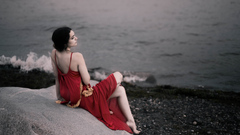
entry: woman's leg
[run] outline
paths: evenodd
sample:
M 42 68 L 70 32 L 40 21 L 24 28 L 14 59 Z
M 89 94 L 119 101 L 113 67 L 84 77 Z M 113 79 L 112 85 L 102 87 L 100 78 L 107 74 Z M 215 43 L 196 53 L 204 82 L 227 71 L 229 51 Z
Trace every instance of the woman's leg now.
M 110 97 L 111 98 L 118 98 L 118 103 L 120 108 L 127 120 L 126 124 L 131 128 L 132 128 L 132 129 L 135 134 L 139 134 L 141 132 L 137 130 L 135 122 L 132 114 L 130 108 L 129 104 L 125 90 L 126 89 L 122 86 L 120 86 L 120 84 L 122 80 L 122 78 L 123 78 L 121 73 L 120 72 L 116 72 L 115 71 L 114 76 L 117 82 L 117 86 L 116 89 Z

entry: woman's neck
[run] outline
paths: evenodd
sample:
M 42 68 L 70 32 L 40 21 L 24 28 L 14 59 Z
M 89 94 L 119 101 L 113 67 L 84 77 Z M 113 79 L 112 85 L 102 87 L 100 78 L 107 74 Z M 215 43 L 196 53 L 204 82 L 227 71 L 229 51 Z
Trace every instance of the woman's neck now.
M 70 52 L 71 52 L 71 48 L 69 47 L 67 47 L 65 51 Z
M 71 52 L 70 48 L 66 48 L 68 49 L 64 50 L 61 52 L 59 52 L 63 54 L 67 54 L 71 53 Z

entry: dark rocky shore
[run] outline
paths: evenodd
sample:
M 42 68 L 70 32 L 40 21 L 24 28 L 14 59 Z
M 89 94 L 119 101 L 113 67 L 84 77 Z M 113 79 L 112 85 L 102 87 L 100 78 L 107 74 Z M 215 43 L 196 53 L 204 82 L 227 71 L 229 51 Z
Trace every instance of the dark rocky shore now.
M 121 84 L 126 88 L 131 108 L 137 123 L 138 127 L 142 132 L 143 135 L 168 134 L 170 135 L 175 134 L 189 134 L 196 135 L 200 134 L 204 135 L 209 134 L 209 135 L 222 134 L 240 134 L 240 93 L 219 91 L 217 90 L 193 89 L 180 88 L 169 86 L 141 87 L 127 83 Z M 19 68 L 14 68 L 10 65 L 0 66 L 0 87 L 12 86 L 29 88 L 34 89 L 46 88 L 55 84 L 53 74 L 35 70 L 27 72 L 20 71 Z
M 128 89 L 127 93 L 130 101 L 131 109 L 136 119 L 136 122 L 139 128 L 143 131 L 142 134 L 147 135 L 163 134 L 176 135 L 182 134 L 184 135 L 188 134 L 197 135 L 222 135 L 220 134 L 227 135 L 225 134 L 233 135 L 240 134 L 240 93 L 228 92 L 217 91 L 201 90 L 178 88 L 173 87 L 169 86 L 159 86 L 152 88 L 145 88 L 134 86 L 135 85 L 123 84 Z

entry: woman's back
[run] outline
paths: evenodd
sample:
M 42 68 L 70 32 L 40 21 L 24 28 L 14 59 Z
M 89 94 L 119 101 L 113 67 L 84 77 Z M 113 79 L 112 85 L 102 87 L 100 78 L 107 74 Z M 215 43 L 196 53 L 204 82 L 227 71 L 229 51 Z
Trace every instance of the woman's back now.
M 56 61 L 55 61 L 57 65 L 57 66 L 61 71 L 63 74 L 67 74 L 69 71 L 69 66 L 72 71 L 77 71 L 75 72 L 79 71 L 77 69 L 77 67 L 75 63 L 77 62 L 73 61 L 73 57 L 75 57 L 73 53 L 72 55 L 72 59 L 71 56 L 71 52 L 67 53 L 69 52 L 65 53 L 61 53 L 57 51 L 56 50 L 55 58 L 56 56 Z
M 90 77 L 88 73 L 84 59 L 81 53 L 76 52 L 76 53 L 69 52 L 71 51 L 64 52 L 60 52 L 54 49 L 52 52 L 52 59 L 56 65 L 59 69 L 63 74 L 67 74 L 69 71 L 69 69 L 73 71 L 78 72 L 81 74 L 82 80 L 84 83 L 85 84 L 89 84 L 90 82 Z M 70 61 L 71 53 L 72 53 L 71 64 Z M 56 61 L 55 59 L 56 56 Z

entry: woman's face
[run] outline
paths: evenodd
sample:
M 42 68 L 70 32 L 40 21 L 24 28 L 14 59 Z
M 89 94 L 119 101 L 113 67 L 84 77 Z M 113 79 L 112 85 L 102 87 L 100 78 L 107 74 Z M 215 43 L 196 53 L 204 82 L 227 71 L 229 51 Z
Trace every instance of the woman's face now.
M 69 34 L 70 38 L 69 36 L 68 47 L 72 47 L 77 46 L 77 39 L 78 39 L 75 35 L 74 31 L 71 30 Z

